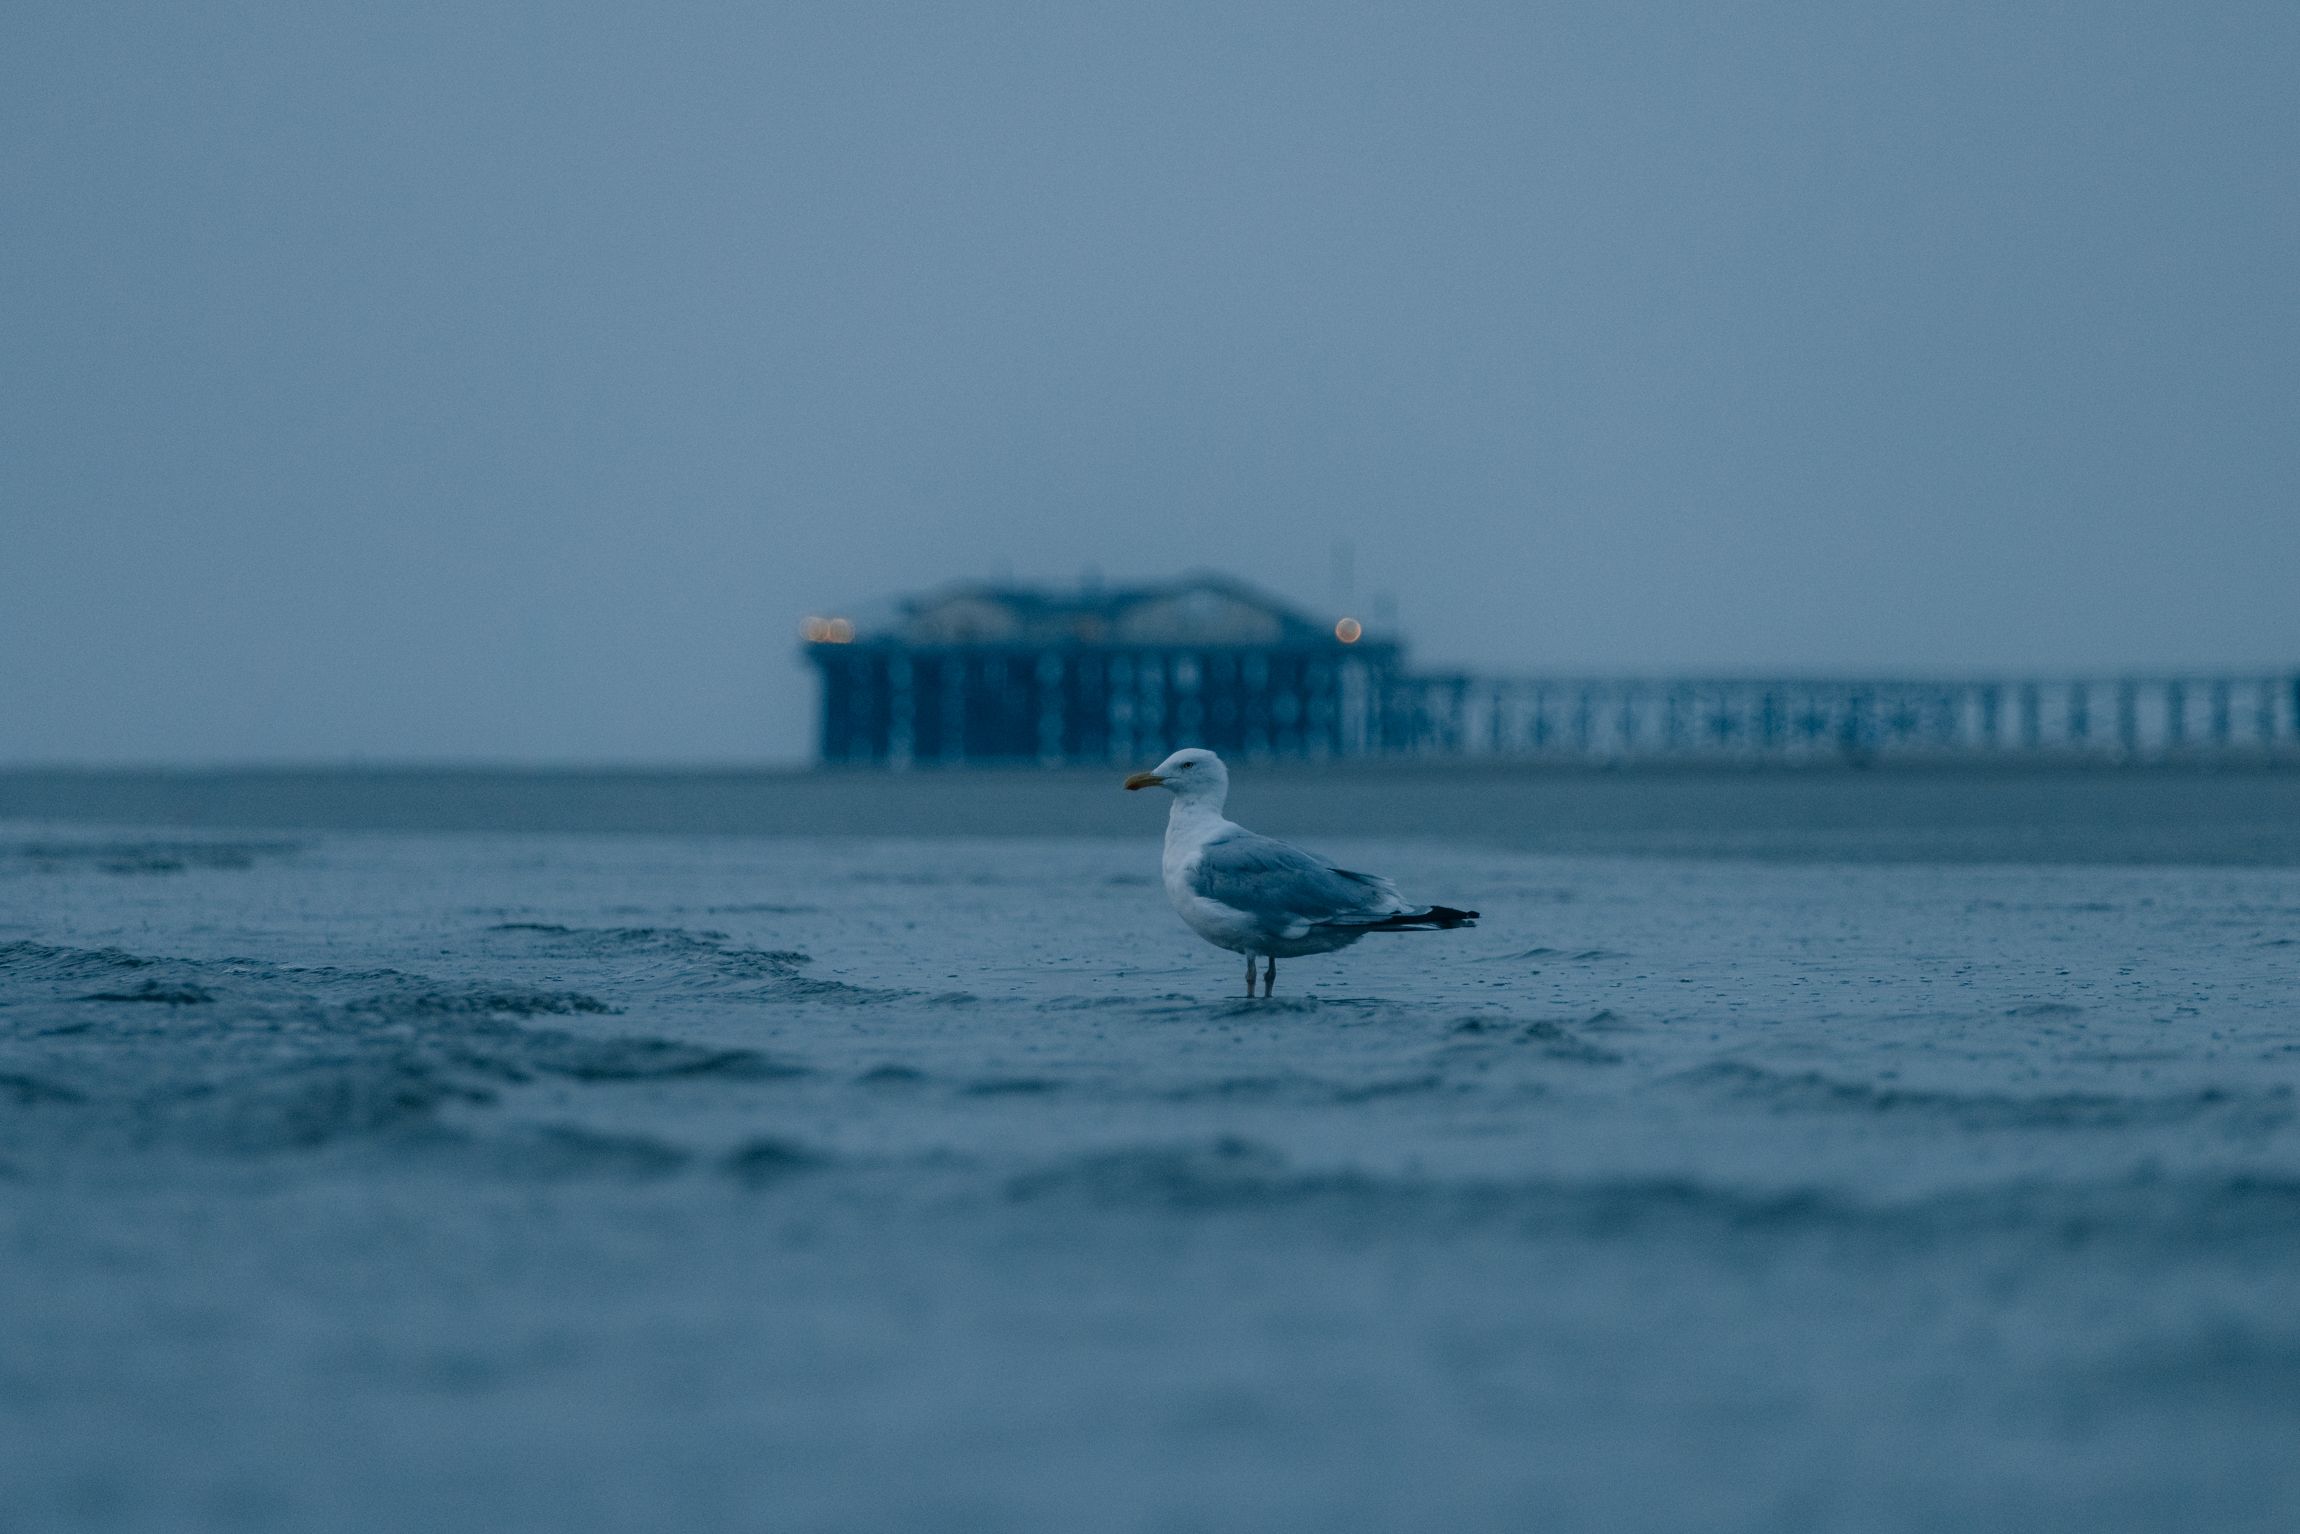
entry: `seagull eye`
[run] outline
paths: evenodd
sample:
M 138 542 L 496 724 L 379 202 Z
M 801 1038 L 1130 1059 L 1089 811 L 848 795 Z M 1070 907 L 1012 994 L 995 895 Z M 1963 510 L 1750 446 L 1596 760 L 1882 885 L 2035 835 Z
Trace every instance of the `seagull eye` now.
M 1195 762 L 1184 762 L 1179 765 L 1179 770 L 1187 770 L 1195 766 Z

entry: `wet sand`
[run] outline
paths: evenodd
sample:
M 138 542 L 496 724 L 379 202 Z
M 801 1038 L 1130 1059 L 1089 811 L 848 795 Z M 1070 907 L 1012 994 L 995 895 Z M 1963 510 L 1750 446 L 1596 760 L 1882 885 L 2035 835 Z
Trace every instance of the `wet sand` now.
M 1244 1002 L 1232 961 L 1183 930 L 1156 887 L 1158 806 L 1097 778 L 581 780 L 493 775 L 489 802 L 398 779 L 349 795 L 341 778 L 234 777 L 191 808 L 252 829 L 111 823 L 0 822 L 0 1528 L 126 1531 L 1060 1531 L 1715 1530 L 2278 1531 L 2300 1506 L 2300 874 L 2257 851 L 2286 780 L 2162 775 L 1987 784 L 1968 776 L 1657 781 L 1373 775 L 1241 787 L 1241 814 L 1324 824 L 1321 849 L 1486 916 L 1475 930 L 1396 936 L 1282 967 L 1275 999 Z M 845 803 L 852 822 L 1068 805 L 1122 836 L 662 834 L 633 828 L 641 814 L 788 815 Z M 302 816 L 437 816 L 453 803 L 526 830 L 314 830 Z M 2012 861 L 2005 828 L 2043 824 L 2071 856 Z M 1628 857 L 1511 846 L 1572 824 Z M 613 835 L 536 829 L 544 815 L 619 824 Z

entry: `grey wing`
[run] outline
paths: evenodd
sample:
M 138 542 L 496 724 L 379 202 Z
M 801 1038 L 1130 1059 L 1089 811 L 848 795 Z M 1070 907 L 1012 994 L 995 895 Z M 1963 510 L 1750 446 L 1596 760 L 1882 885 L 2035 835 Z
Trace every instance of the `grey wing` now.
M 1398 893 L 1388 880 L 1340 869 L 1276 839 L 1241 831 L 1207 845 L 1192 876 L 1194 893 L 1280 927 L 1297 923 L 1345 926 L 1376 922 L 1405 908 Z

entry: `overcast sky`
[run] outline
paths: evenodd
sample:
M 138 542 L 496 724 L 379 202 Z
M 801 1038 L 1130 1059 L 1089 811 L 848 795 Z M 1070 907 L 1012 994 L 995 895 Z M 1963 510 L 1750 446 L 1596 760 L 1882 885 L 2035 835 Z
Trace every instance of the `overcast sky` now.
M 799 757 L 812 743 L 797 620 L 961 576 L 1133 579 L 1210 565 L 1326 608 L 1339 541 L 1354 546 L 1358 604 L 1387 591 L 1419 658 L 1500 670 L 2021 670 L 2300 662 L 2300 5 L 1768 6 L 921 5 L 11 4 L 0 10 L 0 761 L 737 761 Z

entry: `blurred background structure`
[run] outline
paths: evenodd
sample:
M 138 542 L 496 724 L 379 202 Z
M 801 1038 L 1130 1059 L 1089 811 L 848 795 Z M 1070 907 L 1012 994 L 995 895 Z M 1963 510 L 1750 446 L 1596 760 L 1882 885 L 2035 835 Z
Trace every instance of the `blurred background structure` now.
M 1319 619 L 1236 580 L 1204 573 L 1157 585 L 1066 590 L 995 583 L 961 584 L 899 601 L 882 621 L 810 615 L 801 628 L 821 685 L 819 755 L 823 763 L 903 767 L 971 763 L 1071 765 L 1148 760 L 1187 744 L 1253 760 L 1401 756 L 1475 756 L 1623 761 L 1651 758 L 1861 762 L 1890 756 L 2078 756 L 2126 762 L 2300 758 L 2300 672 L 2018 679 L 1517 677 L 1407 670 L 1403 640 L 1348 614 Z
M 1005 585 L 963 585 L 904 601 L 891 622 L 863 626 L 846 617 L 808 618 L 802 630 L 822 683 L 820 754 L 825 762 L 882 764 L 1034 761 L 1047 765 L 1129 760 L 1186 742 L 1249 758 L 1318 758 L 1379 753 L 1388 739 L 1384 710 L 1399 687 L 1399 646 L 1348 614 L 1323 622 L 1240 582 L 1201 574 L 1159 585 L 1066 591 Z

